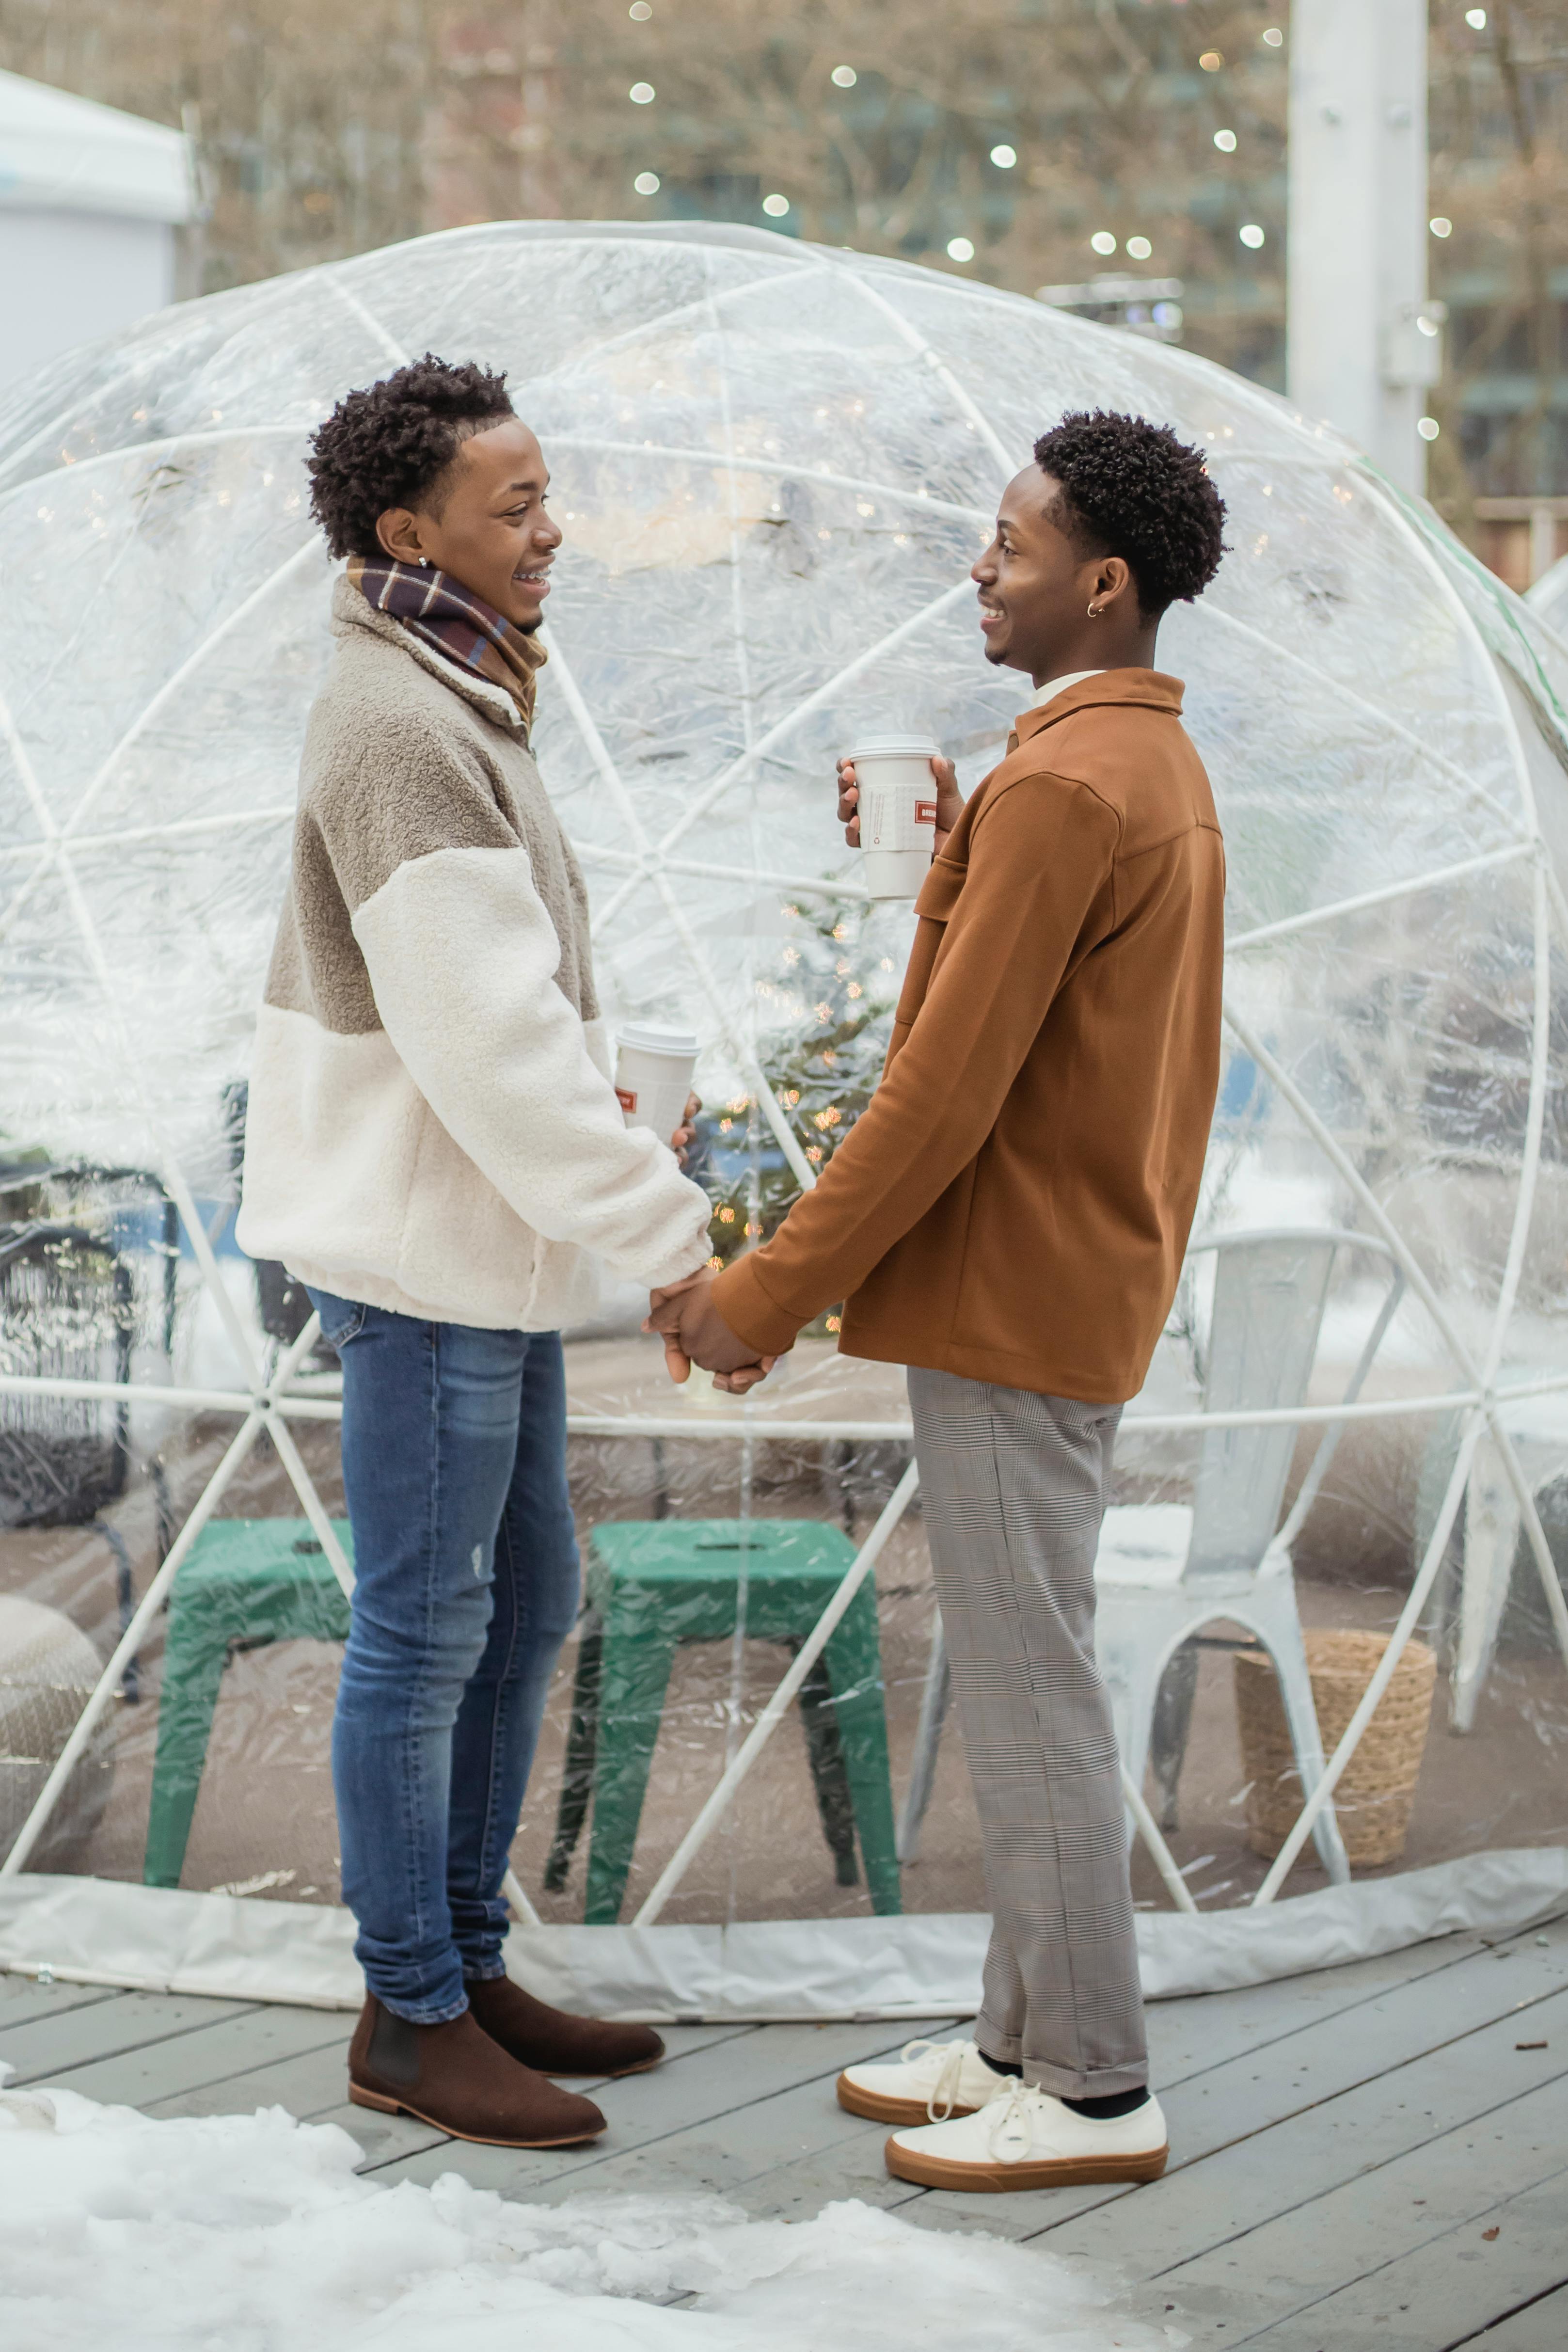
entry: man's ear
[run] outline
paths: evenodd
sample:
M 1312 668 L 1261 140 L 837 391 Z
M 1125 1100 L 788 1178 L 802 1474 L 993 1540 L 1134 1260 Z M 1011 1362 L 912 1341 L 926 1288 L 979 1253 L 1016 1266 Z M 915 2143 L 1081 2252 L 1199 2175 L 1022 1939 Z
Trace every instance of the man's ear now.
M 1136 597 L 1132 572 L 1124 559 L 1113 555 L 1101 559 L 1096 567 L 1093 600 L 1103 608 L 1114 603 L 1124 603 L 1129 596 Z
M 392 560 L 414 566 L 428 559 L 421 542 L 417 518 L 410 509 L 392 509 L 382 512 L 377 520 L 376 531 L 381 546 Z

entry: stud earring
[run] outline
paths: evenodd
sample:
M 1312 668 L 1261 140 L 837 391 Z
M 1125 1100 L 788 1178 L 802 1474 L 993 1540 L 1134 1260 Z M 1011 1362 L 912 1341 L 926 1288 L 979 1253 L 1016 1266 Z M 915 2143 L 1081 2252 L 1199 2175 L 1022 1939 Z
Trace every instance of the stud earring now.
M 426 556 L 422 555 L 419 560 L 422 568 L 429 568 L 430 564 L 430 559 Z

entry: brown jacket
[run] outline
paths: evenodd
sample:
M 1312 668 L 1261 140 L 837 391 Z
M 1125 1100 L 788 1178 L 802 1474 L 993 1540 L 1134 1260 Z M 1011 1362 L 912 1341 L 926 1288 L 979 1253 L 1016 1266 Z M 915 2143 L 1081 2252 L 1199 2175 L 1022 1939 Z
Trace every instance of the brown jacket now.
M 1180 723 L 1181 682 L 1158 672 L 1131 668 L 1101 673 L 1019 718 L 1014 747 L 973 794 L 915 902 L 919 921 L 881 1087 L 810 1192 L 771 1241 L 719 1276 L 715 1299 L 730 1328 L 761 1352 L 781 1351 L 824 1307 L 844 1298 L 843 1351 L 1092 1402 L 1123 1402 L 1139 1390 L 1173 1297 L 1198 1192 L 1218 1078 L 1225 877 L 1222 842 L 1205 769 Z

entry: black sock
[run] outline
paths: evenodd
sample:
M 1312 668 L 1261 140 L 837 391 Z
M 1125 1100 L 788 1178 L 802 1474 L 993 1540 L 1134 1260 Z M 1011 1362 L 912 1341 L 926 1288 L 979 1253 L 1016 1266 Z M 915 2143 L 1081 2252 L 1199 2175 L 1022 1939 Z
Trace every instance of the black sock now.
M 994 2058 L 982 2052 L 986 2063 L 994 2073 L 1015 2079 L 1021 2079 L 1022 2068 L 1020 2063 Z
M 1123 2093 L 1087 2098 L 1063 2098 L 1061 2104 L 1073 2112 L 1091 2119 L 1103 2120 L 1115 2119 L 1136 2111 L 1148 2102 L 1150 2095 L 1146 2086 L 1138 2086 Z

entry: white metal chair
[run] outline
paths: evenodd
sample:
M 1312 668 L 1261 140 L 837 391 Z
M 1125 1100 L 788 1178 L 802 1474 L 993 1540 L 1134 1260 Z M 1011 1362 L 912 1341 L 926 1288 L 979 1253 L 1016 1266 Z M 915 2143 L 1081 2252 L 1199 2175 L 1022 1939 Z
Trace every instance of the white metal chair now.
M 1304 1793 L 1322 1777 L 1323 1759 L 1293 1589 L 1291 1547 L 1322 1485 L 1343 1424 L 1329 1423 L 1285 1525 L 1279 1517 L 1299 1424 L 1287 1422 L 1208 1429 L 1203 1435 L 1192 1503 L 1112 1507 L 1106 1513 L 1096 1563 L 1098 1659 L 1111 1695 L 1123 1764 L 1134 1788 L 1152 1765 L 1163 1826 L 1173 1826 L 1176 1786 L 1187 1741 L 1202 1629 L 1218 1618 L 1242 1624 L 1268 1651 L 1276 1666 Z M 1287 1410 L 1305 1404 L 1335 1256 L 1343 1248 L 1375 1255 L 1389 1267 L 1389 1286 L 1342 1401 L 1355 1402 L 1399 1303 L 1405 1278 L 1389 1249 L 1365 1235 L 1328 1229 L 1268 1229 L 1198 1241 L 1188 1255 L 1217 1257 L 1208 1339 L 1199 1367 L 1206 1413 Z M 899 1860 L 915 1860 L 948 1699 L 949 1675 L 937 1617 L 911 1779 L 899 1825 Z M 1342 1884 L 1350 1874 L 1333 1806 L 1324 1806 L 1313 1834 L 1330 1879 Z

